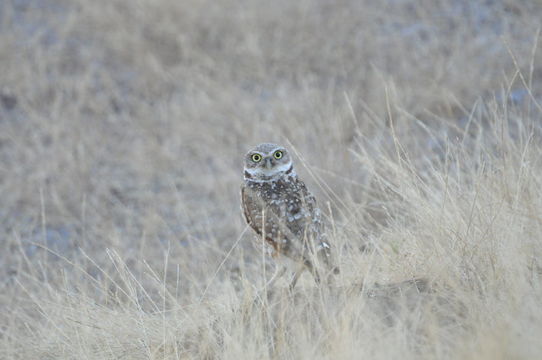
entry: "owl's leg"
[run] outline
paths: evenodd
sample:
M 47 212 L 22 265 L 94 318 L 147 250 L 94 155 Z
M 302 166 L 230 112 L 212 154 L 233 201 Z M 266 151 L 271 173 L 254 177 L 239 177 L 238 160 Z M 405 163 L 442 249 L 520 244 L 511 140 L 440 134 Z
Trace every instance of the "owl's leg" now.
M 321 283 L 321 278 L 319 273 L 318 272 L 318 271 L 311 261 L 307 260 L 306 260 L 304 264 L 306 267 L 311 273 L 315 281 L 318 285 Z
M 305 266 L 302 266 L 295 272 L 289 287 L 291 291 L 293 290 L 299 278 L 305 269 Z
M 287 270 L 287 268 L 283 266 L 282 266 L 276 270 L 274 274 L 271 278 L 266 284 L 265 287 L 270 287 L 275 283 L 277 279 L 281 278 Z
M 321 281 L 320 276 L 318 272 L 311 262 L 309 260 L 305 260 L 300 266 L 298 270 L 295 272 L 294 276 L 290 285 L 290 289 L 293 290 L 299 278 L 302 274 L 305 269 L 308 269 L 311 273 L 314 278 L 316 283 L 320 284 Z

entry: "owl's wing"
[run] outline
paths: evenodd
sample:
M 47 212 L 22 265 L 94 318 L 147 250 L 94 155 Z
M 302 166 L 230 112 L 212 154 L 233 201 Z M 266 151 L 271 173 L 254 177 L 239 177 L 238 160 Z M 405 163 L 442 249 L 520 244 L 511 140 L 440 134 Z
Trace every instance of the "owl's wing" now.
M 261 211 L 257 205 L 256 199 L 251 195 L 253 191 L 245 186 L 241 187 L 241 200 L 243 212 L 245 219 L 247 223 L 258 235 L 262 235 L 262 230 L 261 225 L 253 216 Z
M 243 212 L 244 217 L 246 222 L 250 226 L 257 232 L 259 231 L 253 227 L 253 220 L 251 216 L 250 212 L 248 208 L 248 203 L 250 200 L 248 197 L 247 193 L 246 188 L 247 187 L 243 186 L 241 188 L 241 205 Z
M 263 205 L 260 200 L 255 195 L 253 190 L 245 186 L 242 186 L 241 191 L 241 200 L 243 213 L 246 221 L 249 226 L 255 231 L 258 236 L 262 236 L 262 225 L 261 217 L 258 215 L 262 213 Z M 278 252 L 278 245 L 273 239 L 270 235 L 273 235 L 267 230 L 265 240 Z

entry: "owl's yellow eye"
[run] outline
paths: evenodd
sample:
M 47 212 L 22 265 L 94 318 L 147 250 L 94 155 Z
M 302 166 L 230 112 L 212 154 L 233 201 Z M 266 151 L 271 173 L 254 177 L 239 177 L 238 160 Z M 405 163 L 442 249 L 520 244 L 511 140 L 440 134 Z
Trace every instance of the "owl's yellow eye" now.
M 283 152 L 279 150 L 277 150 L 273 155 L 275 159 L 281 159 L 283 156 Z
M 256 154 L 252 154 L 251 157 L 252 161 L 256 163 L 261 161 L 262 160 L 262 156 L 260 154 L 254 153 Z

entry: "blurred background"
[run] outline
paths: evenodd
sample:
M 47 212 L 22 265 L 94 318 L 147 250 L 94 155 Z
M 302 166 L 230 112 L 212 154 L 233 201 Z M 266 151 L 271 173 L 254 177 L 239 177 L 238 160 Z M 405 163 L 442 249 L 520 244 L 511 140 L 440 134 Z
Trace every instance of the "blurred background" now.
M 291 145 L 338 195 L 359 201 L 359 188 L 350 182 L 364 182 L 363 164 L 355 161 L 351 152 L 366 137 L 379 146 L 393 150 L 393 142 L 387 131 L 392 116 L 404 147 L 416 147 L 429 158 L 443 149 L 415 123 L 448 132 L 465 127 L 472 111 L 480 111 L 479 100 L 496 98 L 519 105 L 529 97 L 516 72 L 517 67 L 535 80 L 542 77 L 542 51 L 534 53 L 542 17 L 542 4 L 538 1 L 291 1 L 119 1 L 5 0 L 0 5 L 0 57 L 1 61 L 0 158 L 1 237 L 6 241 L 15 230 L 23 241 L 42 241 L 65 252 L 74 245 L 86 248 L 117 246 L 130 255 L 145 238 L 151 252 L 172 239 L 176 243 L 214 239 L 228 245 L 242 229 L 238 192 L 242 177 L 242 157 L 250 147 L 266 140 Z M 310 184 L 302 165 L 297 168 Z
M 0 5 L 0 269 L 0 308 L 9 309 L 23 298 L 24 291 L 14 285 L 29 271 L 29 264 L 45 263 L 64 268 L 67 260 L 80 265 L 94 277 L 101 277 L 95 267 L 112 268 L 109 250 L 117 252 L 137 277 L 146 267 L 164 268 L 165 253 L 178 277 L 199 285 L 190 291 L 200 293 L 212 276 L 222 277 L 261 260 L 251 243 L 252 233 L 241 234 L 245 227 L 240 211 L 239 190 L 245 151 L 262 141 L 276 142 L 293 149 L 299 174 L 315 192 L 328 218 L 336 222 L 351 247 L 364 248 L 367 238 L 384 236 L 390 213 L 381 204 L 394 204 L 373 182 L 379 166 L 361 160 L 395 155 L 399 146 L 419 173 L 446 158 L 448 142 L 466 144 L 464 151 L 477 157 L 480 133 L 498 131 L 494 114 L 503 109 L 517 109 L 516 124 L 540 125 L 542 53 L 539 48 L 542 2 L 535 0 L 425 0 L 339 1 L 157 0 L 1 0 Z M 226 275 L 214 272 L 241 235 L 231 257 L 246 260 L 224 265 Z M 511 138 L 521 139 L 520 125 L 505 129 Z M 410 275 L 413 268 L 394 268 L 398 278 Z

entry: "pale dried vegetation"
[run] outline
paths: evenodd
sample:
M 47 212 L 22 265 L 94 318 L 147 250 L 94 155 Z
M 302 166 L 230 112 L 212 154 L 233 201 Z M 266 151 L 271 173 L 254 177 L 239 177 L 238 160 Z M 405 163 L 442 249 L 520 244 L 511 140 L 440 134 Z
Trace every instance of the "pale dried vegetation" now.
M 0 359 L 10 359 L 538 359 L 542 351 L 542 54 L 539 44 L 541 1 L 397 0 L 372 1 L 96 0 L 7 0 L 0 2 Z M 243 152 L 261 141 L 281 142 L 295 152 L 298 171 L 320 200 L 341 267 L 336 286 L 317 286 L 306 273 L 293 293 L 287 292 L 285 278 L 269 288 L 262 287 L 274 270 L 246 228 L 238 206 Z

